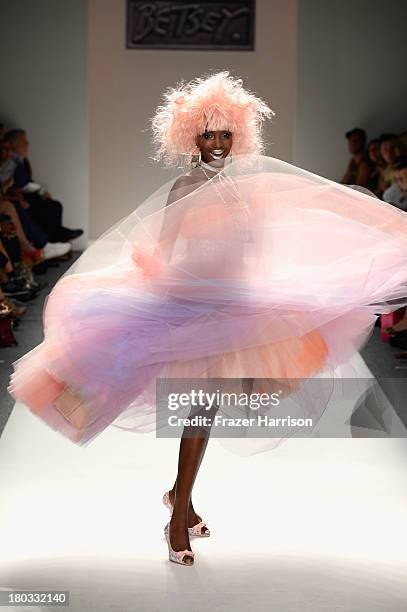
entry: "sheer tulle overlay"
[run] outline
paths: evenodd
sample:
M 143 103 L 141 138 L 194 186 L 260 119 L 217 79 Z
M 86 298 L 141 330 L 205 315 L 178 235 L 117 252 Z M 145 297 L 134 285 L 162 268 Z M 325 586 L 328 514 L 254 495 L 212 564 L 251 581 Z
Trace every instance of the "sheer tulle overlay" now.
M 337 366 L 346 362 L 366 343 L 378 314 L 389 312 L 407 304 L 407 214 L 376 199 L 271 157 L 236 157 L 218 173 L 207 171 L 210 181 L 199 168 L 160 189 L 91 245 L 61 278 L 48 296 L 44 312 L 44 341 L 16 362 L 8 391 L 46 423 L 77 444 L 86 446 L 109 425 L 140 432 L 156 429 L 156 378 L 242 378 L 290 380 L 292 395 L 306 390 L 305 380 L 334 372 Z M 324 397 L 318 402 L 308 394 L 301 413 L 321 415 L 326 404 Z

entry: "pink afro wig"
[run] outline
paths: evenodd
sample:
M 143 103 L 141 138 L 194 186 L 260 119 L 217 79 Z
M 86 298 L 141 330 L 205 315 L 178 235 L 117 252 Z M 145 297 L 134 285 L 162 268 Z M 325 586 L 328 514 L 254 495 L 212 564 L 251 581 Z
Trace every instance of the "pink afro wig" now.
M 235 79 L 224 71 L 206 77 L 194 79 L 188 83 L 182 83 L 175 88 L 168 89 L 164 95 L 164 104 L 158 107 L 151 121 L 152 125 L 154 142 L 156 146 L 156 160 L 163 159 L 166 165 L 176 165 L 182 158 L 197 153 L 196 137 L 206 131 L 227 130 L 233 133 L 233 141 L 232 152 L 236 154 L 259 154 L 263 152 L 263 143 L 261 133 L 261 125 L 265 118 L 269 118 L 275 114 L 261 99 L 243 88 L 241 79 Z

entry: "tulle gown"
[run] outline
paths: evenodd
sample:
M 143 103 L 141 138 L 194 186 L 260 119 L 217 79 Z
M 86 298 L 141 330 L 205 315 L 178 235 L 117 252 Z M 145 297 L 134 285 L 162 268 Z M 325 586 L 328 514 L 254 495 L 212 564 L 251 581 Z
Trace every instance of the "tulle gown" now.
M 109 426 L 143 433 L 161 427 L 156 412 L 156 383 L 158 379 L 254 379 L 254 389 L 264 389 L 268 381 L 285 381 L 285 397 L 300 395 L 299 413 L 318 418 L 325 410 L 327 398 L 321 390 L 317 399 L 308 386 L 309 381 L 334 372 L 364 345 L 379 314 L 407 305 L 407 214 L 381 201 L 272 157 L 234 157 L 220 172 L 205 175 L 201 169 L 192 170 L 188 177 L 167 183 L 91 245 L 56 284 L 47 299 L 44 311 L 44 341 L 15 363 L 8 391 L 43 421 L 76 444 L 86 446 Z

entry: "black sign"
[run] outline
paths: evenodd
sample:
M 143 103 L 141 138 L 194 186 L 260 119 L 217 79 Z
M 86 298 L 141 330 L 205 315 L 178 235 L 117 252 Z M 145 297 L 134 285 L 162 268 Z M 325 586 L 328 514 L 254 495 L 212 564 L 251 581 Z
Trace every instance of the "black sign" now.
M 127 0 L 127 48 L 148 48 L 234 50 L 254 50 L 254 41 L 255 0 L 205 0 L 194 2 L 167 0 Z

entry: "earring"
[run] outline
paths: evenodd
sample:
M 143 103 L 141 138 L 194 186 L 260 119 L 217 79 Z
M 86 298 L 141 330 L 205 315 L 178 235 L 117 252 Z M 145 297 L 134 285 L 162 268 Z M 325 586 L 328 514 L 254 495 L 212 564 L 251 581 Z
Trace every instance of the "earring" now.
M 199 154 L 198 155 L 194 154 L 192 155 L 191 160 L 191 166 L 192 168 L 196 168 L 201 166 L 201 160 L 202 156 L 201 154 L 201 150 L 199 150 Z

